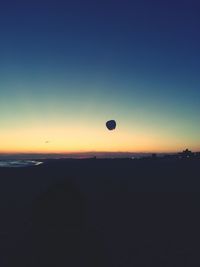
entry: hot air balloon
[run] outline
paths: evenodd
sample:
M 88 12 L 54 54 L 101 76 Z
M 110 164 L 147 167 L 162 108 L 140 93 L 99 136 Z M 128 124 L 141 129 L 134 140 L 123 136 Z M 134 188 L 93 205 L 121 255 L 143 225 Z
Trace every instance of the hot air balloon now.
M 106 126 L 108 130 L 114 130 L 116 128 L 116 124 L 115 120 L 110 120 L 106 122 Z

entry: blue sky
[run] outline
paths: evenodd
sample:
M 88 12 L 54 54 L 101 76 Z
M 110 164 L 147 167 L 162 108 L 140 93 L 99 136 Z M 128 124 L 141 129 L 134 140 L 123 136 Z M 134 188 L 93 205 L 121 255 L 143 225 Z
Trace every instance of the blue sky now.
M 199 12 L 200 8 L 198 1 L 111 1 L 53 1 L 45 2 L 5 1 L 1 4 L 0 17 L 0 121 L 2 130 L 0 136 L 2 141 L 0 151 L 48 152 L 61 151 L 88 151 L 92 150 L 105 151 L 174 151 L 183 149 L 187 146 L 194 150 L 200 150 L 199 138 L 200 134 L 199 118 L 200 112 L 200 85 L 199 70 L 200 54 L 199 50 L 200 44 L 199 30 L 200 26 Z M 116 136 L 111 138 L 105 131 L 105 121 L 111 118 L 117 119 L 118 125 Z M 54 140 L 59 140 L 58 144 L 46 146 L 42 143 L 48 136 Z M 36 138 L 34 133 L 38 133 Z

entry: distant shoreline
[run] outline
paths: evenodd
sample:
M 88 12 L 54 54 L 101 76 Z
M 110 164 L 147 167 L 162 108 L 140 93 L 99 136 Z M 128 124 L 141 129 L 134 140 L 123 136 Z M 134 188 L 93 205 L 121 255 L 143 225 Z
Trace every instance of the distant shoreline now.
M 70 154 L 64 153 L 51 153 L 47 154 L 41 153 L 6 153 L 0 153 L 0 160 L 25 160 L 52 159 L 58 159 L 62 158 L 71 159 L 71 158 L 78 159 L 91 158 L 95 157 L 98 158 L 135 158 L 148 157 L 156 153 L 147 153 L 117 152 L 90 152 L 86 153 L 82 152 L 84 153 L 68 153 Z M 155 154 L 159 157 L 166 155 L 172 155 L 177 153 L 157 153 Z

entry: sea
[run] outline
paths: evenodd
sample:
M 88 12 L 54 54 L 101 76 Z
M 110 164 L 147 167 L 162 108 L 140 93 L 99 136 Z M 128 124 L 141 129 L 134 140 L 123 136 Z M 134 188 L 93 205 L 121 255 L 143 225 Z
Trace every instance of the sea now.
M 40 161 L 26 160 L 0 160 L 0 167 L 11 167 L 16 168 L 23 167 L 36 166 L 41 164 L 44 163 Z
M 3 167 L 10 167 L 17 168 L 22 167 L 37 166 L 43 164 L 43 160 L 44 161 L 48 159 L 80 159 L 95 158 L 99 159 L 104 158 L 104 159 L 108 158 L 113 159 L 118 158 L 122 158 L 137 159 L 151 156 L 153 154 L 149 153 L 138 153 L 118 152 L 91 152 L 87 153 L 83 153 L 65 154 L 53 154 L 55 153 L 49 154 L 0 154 L 0 168 Z M 165 155 L 163 154 L 160 153 L 156 155 L 159 156 Z

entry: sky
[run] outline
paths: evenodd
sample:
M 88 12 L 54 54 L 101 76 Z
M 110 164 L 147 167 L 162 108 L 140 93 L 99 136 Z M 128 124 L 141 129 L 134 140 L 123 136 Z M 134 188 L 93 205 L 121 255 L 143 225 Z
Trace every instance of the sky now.
M 200 150 L 200 42 L 200 6 L 199 1 L 189 0 L 172 1 L 144 0 L 70 1 L 8 1 L 2 0 L 0 10 L 0 153 L 54 153 L 98 151 L 147 152 L 175 152 L 188 148 L 194 151 Z M 115 131 L 108 131 L 105 126 L 105 122 L 110 119 L 116 119 L 117 127 Z

